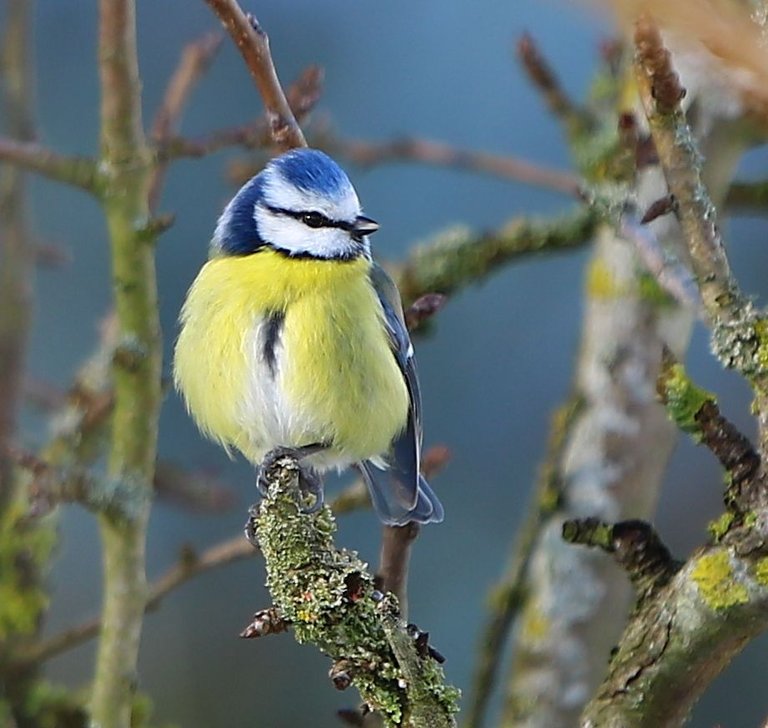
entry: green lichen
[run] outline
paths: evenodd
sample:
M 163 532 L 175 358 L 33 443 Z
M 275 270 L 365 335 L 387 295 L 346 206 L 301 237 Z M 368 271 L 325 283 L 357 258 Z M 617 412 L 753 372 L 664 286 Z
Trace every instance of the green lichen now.
M 706 604 L 713 610 L 727 609 L 748 602 L 749 596 L 747 588 L 735 579 L 728 552 L 722 550 L 700 556 L 693 568 L 690 576 L 698 586 L 701 595 Z
M 615 275 L 610 269 L 602 258 L 598 257 L 593 259 L 588 268 L 586 278 L 586 293 L 589 298 L 600 300 L 613 299 L 625 294 L 627 291 L 626 287 L 617 282 Z
M 761 372 L 768 370 L 768 319 L 761 317 L 754 323 L 754 331 L 758 342 L 757 349 L 755 353 L 755 359 Z
M 408 678 L 408 664 L 395 653 L 380 605 L 374 597 L 373 579 L 366 564 L 352 551 L 336 548 L 333 542 L 336 526 L 330 509 L 325 507 L 315 514 L 302 513 L 298 504 L 297 469 L 294 461 L 285 460 L 274 471 L 268 496 L 263 500 L 255 524 L 257 537 L 266 562 L 268 586 L 275 605 L 286 620 L 291 623 L 297 642 L 314 644 L 337 663 L 343 661 L 347 673 L 367 704 L 382 715 L 387 726 L 416 726 L 408 717 L 426 704 L 442 721 L 433 722 L 435 726 L 451 726 L 450 716 L 457 712 L 457 692 L 445 686 L 442 668 L 431 658 L 418 656 L 409 637 L 410 660 L 418 662 L 418 682 Z M 421 692 L 420 697 L 413 694 L 414 682 Z
M 704 404 L 708 402 L 715 403 L 716 399 L 713 394 L 695 385 L 688 376 L 683 366 L 677 362 L 664 368 L 659 380 L 659 388 L 669 416 L 677 425 L 680 429 L 690 434 L 698 441 L 700 437 L 700 428 L 696 419 Z
M 768 557 L 762 557 L 756 562 L 754 570 L 754 575 L 757 581 L 762 585 L 768 587 Z
M 47 606 L 49 598 L 40 581 L 31 575 L 45 573 L 56 539 L 54 530 L 44 523 L 34 522 L 25 517 L 26 509 L 19 500 L 11 506 L 0 522 L 0 643 L 13 636 L 31 635 L 37 628 L 41 614 Z
M 551 621 L 540 610 L 534 600 L 529 600 L 522 616 L 521 623 L 521 633 L 527 642 L 538 642 L 546 638 L 550 632 L 551 628 Z
M 716 543 L 721 541 L 732 525 L 734 520 L 734 513 L 727 511 L 717 518 L 709 523 L 707 528 L 713 539 Z
M 657 278 L 653 275 L 647 272 L 643 272 L 638 275 L 637 281 L 639 293 L 642 298 L 658 308 L 668 308 L 676 305 L 676 301 L 659 283 Z

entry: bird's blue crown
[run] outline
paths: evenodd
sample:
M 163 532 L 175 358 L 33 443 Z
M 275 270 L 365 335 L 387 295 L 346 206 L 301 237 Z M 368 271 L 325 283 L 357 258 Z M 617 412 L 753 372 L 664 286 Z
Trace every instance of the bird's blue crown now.
M 342 213 L 347 218 L 350 207 L 359 207 L 356 195 L 347 174 L 336 162 L 323 152 L 313 149 L 294 149 L 272 160 L 265 168 L 242 187 L 227 206 L 219 219 L 211 244 L 212 252 L 233 255 L 248 255 L 273 242 L 265 240 L 259 228 L 255 214 L 258 207 L 274 210 L 290 211 L 295 214 L 317 210 L 335 219 Z

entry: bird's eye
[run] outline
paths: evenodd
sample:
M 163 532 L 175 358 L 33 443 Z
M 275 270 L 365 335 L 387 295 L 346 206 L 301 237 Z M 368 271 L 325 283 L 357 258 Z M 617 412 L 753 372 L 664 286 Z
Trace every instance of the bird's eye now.
M 327 225 L 327 218 L 320 213 L 315 211 L 302 214 L 301 219 L 304 224 L 311 228 L 319 228 Z

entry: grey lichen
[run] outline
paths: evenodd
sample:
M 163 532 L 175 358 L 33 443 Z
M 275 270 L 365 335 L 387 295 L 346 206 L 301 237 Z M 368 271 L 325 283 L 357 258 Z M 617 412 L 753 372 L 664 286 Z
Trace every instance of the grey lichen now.
M 431 726 L 441 728 L 455 725 L 453 718 L 458 709 L 458 691 L 445 685 L 442 669 L 429 655 L 418 655 L 414 642 L 407 635 L 399 618 L 396 599 L 390 595 L 383 597 L 376 592 L 368 566 L 352 551 L 336 548 L 333 542 L 336 525 L 330 509 L 325 507 L 313 514 L 302 511 L 298 481 L 299 467 L 292 458 L 283 458 L 269 475 L 269 491 L 253 520 L 257 538 L 266 562 L 268 589 L 283 618 L 291 624 L 297 641 L 313 644 L 344 668 L 344 684 L 351 680 L 369 706 L 381 714 L 387 726 Z

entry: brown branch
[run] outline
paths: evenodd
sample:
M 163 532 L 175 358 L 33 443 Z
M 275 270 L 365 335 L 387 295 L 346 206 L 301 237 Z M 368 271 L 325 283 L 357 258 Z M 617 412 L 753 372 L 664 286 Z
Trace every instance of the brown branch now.
M 627 573 L 635 587 L 639 600 L 644 600 L 652 596 L 657 590 L 666 585 L 674 574 L 680 569 L 681 563 L 674 560 L 669 551 L 651 525 L 641 520 L 630 520 L 612 524 L 605 523 L 595 518 L 565 520 L 562 529 L 563 539 L 569 543 L 597 547 L 613 555 L 614 559 Z
M 161 160 L 166 161 L 178 158 L 199 158 L 230 147 L 241 147 L 247 150 L 262 149 L 269 146 L 273 141 L 269 119 L 261 116 L 250 123 L 216 131 L 210 134 L 196 138 L 172 136 L 159 145 L 158 155 Z M 318 66 L 311 65 L 306 68 L 288 89 L 287 94 L 288 102 L 299 124 L 309 115 L 320 97 L 322 88 L 323 72 Z
M 156 464 L 154 483 L 154 488 L 160 500 L 192 512 L 209 513 L 229 510 L 235 501 L 232 490 L 221 483 L 215 476 L 200 470 L 192 469 L 161 459 Z
M 147 612 L 157 609 L 165 597 L 191 579 L 223 566 L 258 554 L 258 550 L 241 536 L 239 536 L 222 542 L 207 549 L 199 555 L 186 548 L 177 563 L 162 575 L 150 586 L 145 606 Z M 94 618 L 51 637 L 32 646 L 19 656 L 18 663 L 22 665 L 43 662 L 67 651 L 97 636 L 102 628 L 100 619 Z
M 380 587 L 383 592 L 391 592 L 397 597 L 399 605 L 401 618 L 406 621 L 408 613 L 407 588 L 409 566 L 412 546 L 420 531 L 420 527 L 418 523 L 411 522 L 403 526 L 383 526 L 379 565 L 377 577 L 380 582 Z
M 268 37 L 254 16 L 245 14 L 235 0 L 206 0 L 207 4 L 217 15 L 237 46 L 261 95 L 270 124 L 271 134 L 275 145 L 282 151 L 297 147 L 307 147 L 306 140 L 293 114 L 280 84 L 271 56 Z
M 322 139 L 322 145 L 335 155 L 343 157 L 362 166 L 369 166 L 400 161 L 407 161 L 473 171 L 557 191 L 572 197 L 581 198 L 581 178 L 567 171 L 552 169 L 514 157 L 454 147 L 448 144 L 425 139 L 405 137 L 387 142 L 373 142 L 361 140 L 334 138 Z
M 680 104 L 685 92 L 672 66 L 669 52 L 665 47 L 658 28 L 650 16 L 643 16 L 637 21 L 635 33 L 636 55 L 635 73 L 653 139 L 668 186 L 677 203 L 677 214 L 687 245 L 693 271 L 698 281 L 705 313 L 712 328 L 712 348 L 726 366 L 737 369 L 753 386 L 760 433 L 760 450 L 764 457 L 768 451 L 768 370 L 762 353 L 764 332 L 768 326 L 765 316 L 758 313 L 752 303 L 740 290 L 732 274 L 718 226 L 717 212 L 701 179 L 701 159 Z M 762 488 L 756 488 L 753 497 L 761 502 L 767 495 Z
M 568 172 L 549 168 L 514 157 L 455 147 L 445 143 L 420 138 L 406 137 L 380 142 L 342 138 L 323 128 L 310 137 L 311 145 L 325 150 L 333 156 L 342 158 L 364 167 L 370 167 L 388 163 L 411 162 L 475 172 L 556 191 L 581 200 L 581 181 L 578 176 Z M 261 160 L 251 161 L 235 160 L 230 166 L 229 176 L 235 183 L 241 183 L 251 177 L 263 166 Z
M 594 125 L 594 121 L 585 110 L 578 107 L 571 101 L 561 86 L 556 74 L 537 47 L 532 37 L 528 34 L 523 34 L 517 43 L 517 53 L 524 70 L 532 84 L 541 94 L 550 112 L 563 123 L 570 136 L 590 128 Z
M 96 162 L 92 158 L 61 155 L 32 141 L 20 141 L 0 137 L 0 162 L 6 162 L 36 173 L 52 180 L 77 187 L 96 195 L 100 194 L 100 178 L 97 172 Z
M 177 66 L 169 81 L 164 97 L 156 114 L 150 135 L 157 145 L 161 145 L 172 136 L 180 122 L 186 104 L 194 88 L 210 66 L 223 41 L 223 36 L 219 33 L 209 33 L 201 38 L 188 44 L 183 50 Z M 169 160 L 160 158 L 155 166 L 149 186 L 148 198 L 150 210 L 154 211 L 157 207 Z

